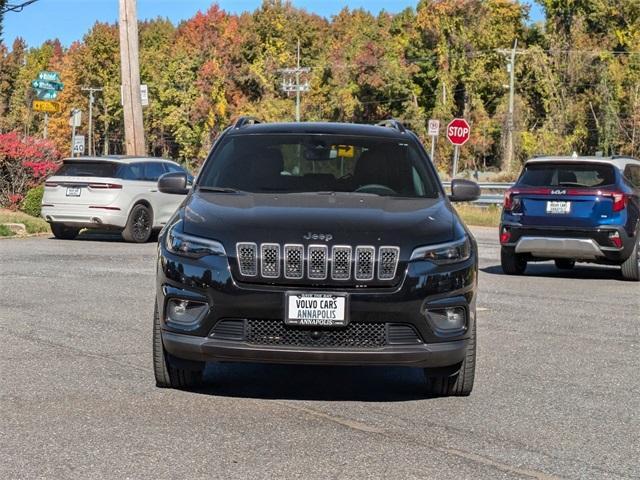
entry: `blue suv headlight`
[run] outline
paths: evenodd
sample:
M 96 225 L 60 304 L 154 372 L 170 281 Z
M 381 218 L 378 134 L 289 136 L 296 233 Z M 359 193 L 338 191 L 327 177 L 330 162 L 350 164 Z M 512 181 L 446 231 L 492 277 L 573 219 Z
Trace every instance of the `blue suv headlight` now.
M 441 265 L 457 263 L 465 261 L 469 259 L 471 255 L 471 243 L 469 237 L 465 235 L 462 239 L 442 244 L 420 247 L 414 250 L 410 260 L 426 260 Z
M 226 253 L 223 245 L 219 242 L 201 237 L 198 237 L 186 234 L 180 231 L 182 227 L 182 220 L 179 221 L 170 226 L 165 235 L 165 246 L 170 253 L 191 258 L 201 258 L 208 255 L 225 256 Z

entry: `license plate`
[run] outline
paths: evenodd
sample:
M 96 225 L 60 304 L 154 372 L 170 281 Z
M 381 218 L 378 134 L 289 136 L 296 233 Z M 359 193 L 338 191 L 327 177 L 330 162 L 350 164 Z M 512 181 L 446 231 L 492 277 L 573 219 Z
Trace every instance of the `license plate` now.
M 348 322 L 347 314 L 348 310 L 348 296 L 344 294 L 293 293 L 286 293 L 286 305 L 285 324 L 289 325 L 306 326 L 333 327 L 346 326 Z
M 81 194 L 81 187 L 68 187 L 66 190 L 66 196 L 69 197 L 79 197 Z
M 566 214 L 570 213 L 571 207 L 571 202 L 563 201 L 548 201 L 546 205 L 546 213 L 553 214 Z

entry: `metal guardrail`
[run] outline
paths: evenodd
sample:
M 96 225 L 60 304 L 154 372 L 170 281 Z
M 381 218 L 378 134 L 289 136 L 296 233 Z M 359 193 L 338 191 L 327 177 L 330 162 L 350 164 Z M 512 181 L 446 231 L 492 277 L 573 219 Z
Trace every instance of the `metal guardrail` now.
M 513 186 L 513 183 L 493 183 L 489 182 L 485 183 L 478 182 L 478 184 L 481 189 L 481 198 L 474 202 L 474 203 L 482 206 L 499 205 L 503 203 L 503 198 L 504 192 Z M 444 189 L 450 190 L 451 182 L 443 182 Z

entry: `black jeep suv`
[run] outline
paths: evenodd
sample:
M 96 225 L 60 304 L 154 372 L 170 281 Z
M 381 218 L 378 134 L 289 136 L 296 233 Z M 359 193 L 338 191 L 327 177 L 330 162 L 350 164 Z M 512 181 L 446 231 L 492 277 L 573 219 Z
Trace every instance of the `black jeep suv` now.
M 350 365 L 396 365 L 424 368 L 430 395 L 469 395 L 474 381 L 476 330 L 477 245 L 449 201 L 470 201 L 479 197 L 479 189 L 473 181 L 453 180 L 451 196 L 447 197 L 434 168 L 416 135 L 394 120 L 375 126 L 331 123 L 261 124 L 255 119 L 241 118 L 219 137 L 187 197 L 160 235 L 154 334 L 154 367 L 157 386 L 187 388 L 201 381 L 206 361 Z M 187 177 L 181 173 L 169 173 L 159 180 L 159 191 L 170 194 L 187 194 Z

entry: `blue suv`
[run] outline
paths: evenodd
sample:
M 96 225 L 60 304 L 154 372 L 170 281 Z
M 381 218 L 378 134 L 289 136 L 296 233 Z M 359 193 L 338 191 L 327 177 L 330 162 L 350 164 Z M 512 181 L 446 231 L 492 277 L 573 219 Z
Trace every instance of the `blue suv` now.
M 506 192 L 500 228 L 501 264 L 504 272 L 511 275 L 525 274 L 528 262 L 554 260 L 558 269 L 572 269 L 577 261 L 621 266 L 623 278 L 634 281 L 640 281 L 640 160 L 623 157 L 573 157 L 537 157 L 528 161 L 515 185 Z

